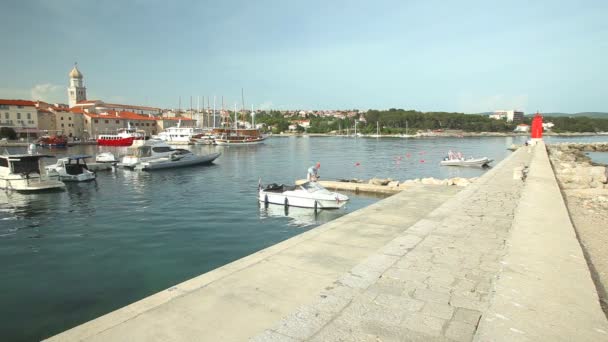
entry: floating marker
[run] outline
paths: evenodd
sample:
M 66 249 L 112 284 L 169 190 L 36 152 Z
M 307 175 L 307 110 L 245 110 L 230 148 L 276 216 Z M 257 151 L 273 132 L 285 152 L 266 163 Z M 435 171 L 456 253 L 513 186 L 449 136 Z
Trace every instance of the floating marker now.
M 356 161 L 355 166 L 360 166 L 360 164 L 361 163 L 357 162 Z

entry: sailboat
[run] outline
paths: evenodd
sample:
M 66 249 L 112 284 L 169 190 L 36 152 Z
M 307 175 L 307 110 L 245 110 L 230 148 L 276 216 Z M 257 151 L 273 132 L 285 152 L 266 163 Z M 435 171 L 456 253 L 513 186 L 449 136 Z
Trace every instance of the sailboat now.
M 404 138 L 411 138 L 419 136 L 416 134 L 417 135 L 412 135 L 408 134 L 408 122 L 406 119 L 406 131 L 404 135 L 403 133 L 399 135 L 399 137 Z
M 216 136 L 215 141 L 216 145 L 236 146 L 261 144 L 267 137 L 254 127 L 250 129 L 239 129 L 238 126 L 236 104 L 235 105 L 235 109 L 234 128 L 226 127 L 228 128 L 216 128 L 211 132 Z
M 376 134 L 369 135 L 370 137 L 377 138 L 381 137 L 381 135 L 379 133 L 379 123 L 377 120 L 377 127 Z

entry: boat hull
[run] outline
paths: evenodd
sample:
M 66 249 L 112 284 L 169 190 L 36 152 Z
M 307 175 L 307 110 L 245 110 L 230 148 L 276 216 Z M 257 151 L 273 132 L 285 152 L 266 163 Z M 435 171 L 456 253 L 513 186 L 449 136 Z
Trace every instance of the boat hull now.
M 97 139 L 97 144 L 101 146 L 129 146 L 133 145 L 134 137 L 124 137 L 126 138 L 110 139 Z
M 19 174 L 18 175 L 0 178 L 0 187 L 1 189 L 17 191 L 22 192 L 34 192 L 47 191 L 60 190 L 65 188 L 65 184 L 58 180 L 46 179 L 42 179 L 42 180 L 38 177 L 31 177 L 28 179 L 22 178 Z
M 215 145 L 232 146 L 253 145 L 260 144 L 264 142 L 265 138 L 255 139 L 233 140 L 235 139 L 219 139 L 215 138 Z
M 480 159 L 460 160 L 445 160 L 440 163 L 443 166 L 455 166 L 476 167 L 481 167 L 486 166 L 494 160 L 487 158 L 478 158 Z
M 141 164 L 136 167 L 145 171 L 182 167 L 198 165 L 210 164 L 222 154 L 219 153 L 213 153 L 208 155 L 202 156 L 197 156 L 193 158 L 189 158 L 185 160 L 171 160 L 170 157 L 162 158 L 141 163 Z
M 317 199 L 304 197 L 295 195 L 288 192 L 281 193 L 271 192 L 260 190 L 259 193 L 259 201 L 265 203 L 283 205 L 304 208 L 315 208 L 315 202 L 318 209 L 337 209 L 342 207 L 346 204 L 348 200 L 324 199 Z

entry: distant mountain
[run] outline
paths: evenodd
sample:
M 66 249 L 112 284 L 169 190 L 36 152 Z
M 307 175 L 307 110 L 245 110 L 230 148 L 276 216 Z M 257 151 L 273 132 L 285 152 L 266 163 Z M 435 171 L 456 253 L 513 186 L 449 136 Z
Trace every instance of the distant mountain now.
M 544 116 L 549 117 L 581 117 L 585 116 L 586 117 L 597 118 L 608 119 L 608 112 L 586 112 L 572 113 L 552 112 L 547 113 L 540 113 Z M 482 115 L 490 115 L 494 112 L 484 112 L 475 114 Z M 525 116 L 531 116 L 535 115 L 535 113 L 526 113 Z
M 573 113 L 562 113 L 556 112 L 554 113 L 543 113 L 542 112 L 543 116 L 552 117 L 581 117 L 586 116 L 584 117 L 599 118 L 608 119 L 608 112 L 582 112 L 571 114 Z M 528 114 L 530 115 L 534 115 L 533 112 L 532 114 Z

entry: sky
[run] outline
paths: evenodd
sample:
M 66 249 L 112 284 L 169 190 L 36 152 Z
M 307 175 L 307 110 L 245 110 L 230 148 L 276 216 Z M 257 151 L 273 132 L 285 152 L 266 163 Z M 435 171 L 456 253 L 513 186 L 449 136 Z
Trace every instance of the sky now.
M 260 109 L 382 109 L 395 108 L 473 113 L 507 109 L 548 112 L 608 111 L 608 1 L 479 0 L 375 1 L 340 0 L 172 1 L 148 0 L 95 1 L 91 0 L 21 0 L 3 2 L 0 24 L 0 98 L 18 98 L 67 103 L 68 73 L 76 61 L 84 77 L 88 99 L 99 99 L 107 102 L 168 108 L 189 108 L 191 96 L 195 108 L 198 98 L 207 98 L 219 108 L 223 97 L 226 108 L 241 107 L 241 89 L 244 94 L 245 106 Z

